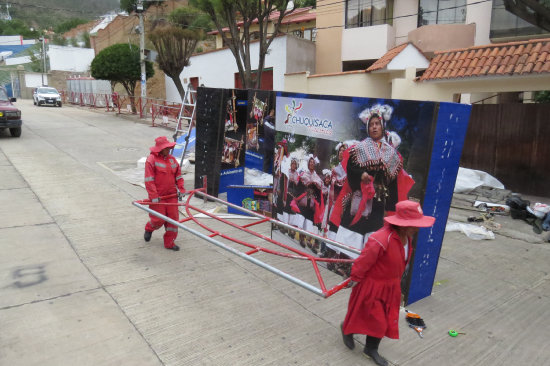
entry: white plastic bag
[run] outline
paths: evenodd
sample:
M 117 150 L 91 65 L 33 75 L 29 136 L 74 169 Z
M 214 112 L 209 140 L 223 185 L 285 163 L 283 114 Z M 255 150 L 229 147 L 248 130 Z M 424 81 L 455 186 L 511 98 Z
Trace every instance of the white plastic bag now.
M 447 222 L 445 231 L 459 231 L 463 233 L 471 239 L 476 240 L 491 240 L 495 239 L 494 233 L 492 231 L 488 230 L 484 227 L 471 224 L 460 223 L 456 222 L 451 222 Z
M 458 172 L 454 190 L 455 193 L 468 193 L 478 187 L 481 186 L 491 187 L 499 189 L 504 189 L 504 185 L 498 180 L 487 173 L 486 172 L 459 167 L 459 171 Z

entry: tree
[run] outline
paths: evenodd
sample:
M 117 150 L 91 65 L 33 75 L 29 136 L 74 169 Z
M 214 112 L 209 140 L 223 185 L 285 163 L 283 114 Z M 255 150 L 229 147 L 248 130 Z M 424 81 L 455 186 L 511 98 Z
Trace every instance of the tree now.
M 30 63 L 30 67 L 33 72 L 45 72 L 44 67 L 44 54 L 42 48 L 42 41 L 27 48 L 24 52 L 29 56 L 31 61 Z M 49 58 L 46 52 L 46 68 L 49 64 Z
M 14 19 L 12 20 L 0 20 L 0 35 L 20 35 L 26 38 L 39 38 L 39 32 L 32 30 L 24 23 L 18 19 Z
M 188 7 L 176 9 L 169 14 L 168 21 L 163 19 L 154 23 L 149 38 L 153 44 L 158 54 L 157 61 L 159 67 L 166 75 L 172 79 L 181 97 L 183 99 L 185 91 L 180 78 L 180 75 L 185 66 L 189 66 L 189 60 L 193 53 L 199 41 L 204 39 L 208 30 L 210 30 L 211 23 L 208 17 L 198 10 Z
M 265 63 L 265 57 L 273 40 L 279 31 L 283 17 L 291 13 L 296 7 L 288 8 L 289 4 L 295 4 L 290 0 L 190 0 L 190 4 L 198 8 L 210 16 L 224 42 L 230 49 L 236 61 L 243 87 L 260 89 L 261 77 Z M 255 32 L 251 32 L 251 26 L 257 22 L 259 29 L 257 36 L 259 47 L 259 59 L 254 79 L 251 61 L 250 45 Z M 273 24 L 274 29 L 272 34 L 268 34 L 268 24 L 270 20 Z
M 104 49 L 96 55 L 91 64 L 91 76 L 97 79 L 110 80 L 112 84 L 120 83 L 124 88 L 130 97 L 132 109 L 134 113 L 136 112 L 134 96 L 137 82 L 141 80 L 140 54 L 139 47 L 131 44 L 115 44 Z M 146 61 L 146 78 L 148 79 L 154 75 L 154 70 L 151 62 Z
M 84 48 L 92 48 L 91 46 L 90 33 L 88 32 L 83 32 L 81 35 L 82 40 L 84 43 Z
M 505 9 L 520 18 L 547 31 L 550 31 L 550 0 L 504 0 Z
M 54 28 L 54 32 L 57 33 L 64 33 L 82 24 L 84 24 L 88 22 L 88 20 L 79 18 L 72 18 L 61 23 Z

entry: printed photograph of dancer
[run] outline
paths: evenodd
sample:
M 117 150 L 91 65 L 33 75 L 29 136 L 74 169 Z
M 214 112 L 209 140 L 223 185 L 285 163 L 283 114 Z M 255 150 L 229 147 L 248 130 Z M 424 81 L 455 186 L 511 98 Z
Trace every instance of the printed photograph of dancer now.
M 434 103 L 393 100 L 375 100 L 364 98 L 351 100 L 333 101 L 329 110 L 328 102 L 313 99 L 285 98 L 284 105 L 298 104 L 303 107 L 295 113 L 297 122 L 301 116 L 313 116 L 333 123 L 332 135 L 340 137 L 339 141 L 327 139 L 327 133 L 317 134 L 315 128 L 309 129 L 302 126 L 291 126 L 278 119 L 276 126 L 276 142 L 284 139 L 287 143 L 287 155 L 280 162 L 281 192 L 290 185 L 289 175 L 294 175 L 293 198 L 285 203 L 280 199 L 279 220 L 288 224 L 344 244 L 361 251 L 370 235 L 384 226 L 384 217 L 394 213 L 397 202 L 408 199 L 422 201 L 424 194 L 424 184 L 429 168 L 426 163 L 430 153 L 430 140 L 435 115 Z M 344 277 L 350 277 L 351 261 L 359 255 L 321 240 L 313 240 L 301 235 L 287 231 L 285 236 L 298 246 L 305 248 L 323 258 L 336 258 L 348 261 L 340 263 L 329 263 L 326 267 Z M 291 160 L 297 161 L 298 169 L 290 169 Z M 299 130 L 310 135 L 294 134 Z M 274 236 L 285 231 L 274 230 Z M 311 163 L 310 155 L 317 160 Z M 317 115 L 314 108 L 321 108 Z

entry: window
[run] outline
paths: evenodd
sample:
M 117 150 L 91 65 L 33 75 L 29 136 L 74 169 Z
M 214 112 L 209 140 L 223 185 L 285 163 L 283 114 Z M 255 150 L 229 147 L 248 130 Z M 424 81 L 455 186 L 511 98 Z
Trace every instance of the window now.
M 545 31 L 540 28 L 525 21 L 513 14 L 509 12 L 505 9 L 503 0 L 495 0 L 493 3 L 490 31 L 490 39 L 497 38 L 516 37 L 523 36 L 536 35 L 545 33 Z
M 385 24 L 392 24 L 393 12 L 393 0 L 346 0 L 346 28 L 364 27 Z
M 419 4 L 418 19 L 418 26 L 421 26 L 435 24 L 450 24 L 465 23 L 467 9 L 466 4 L 466 0 L 420 0 Z
M 291 34 L 297 37 L 306 39 L 315 42 L 317 33 L 317 29 L 315 28 L 309 28 L 305 29 L 304 28 L 300 29 L 292 30 Z

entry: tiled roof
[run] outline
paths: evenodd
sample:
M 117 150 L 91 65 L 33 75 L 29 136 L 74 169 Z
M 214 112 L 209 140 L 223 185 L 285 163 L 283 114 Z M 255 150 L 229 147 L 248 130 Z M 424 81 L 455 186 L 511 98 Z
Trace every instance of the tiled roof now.
M 316 19 L 316 12 L 308 13 L 313 7 L 305 7 L 303 8 L 297 8 L 291 13 L 285 16 L 281 22 L 281 24 L 288 24 L 302 22 L 310 21 Z M 279 18 L 280 12 L 278 11 L 273 11 L 269 17 L 269 21 L 273 21 Z M 207 33 L 213 35 L 220 33 L 216 30 Z M 244 21 L 239 21 L 236 25 L 240 28 Z M 255 18 L 252 22 L 252 24 L 255 24 L 259 21 Z M 228 27 L 222 29 L 225 32 L 229 31 Z
M 367 67 L 367 72 L 369 72 L 382 69 L 388 65 L 397 55 L 407 47 L 409 43 L 405 43 L 391 49 L 387 52 L 379 59 L 375 62 L 368 68 Z
M 419 80 L 423 81 L 467 78 L 468 77 L 503 76 L 550 73 L 550 38 L 525 41 L 471 47 L 464 49 L 436 52 L 428 68 Z

